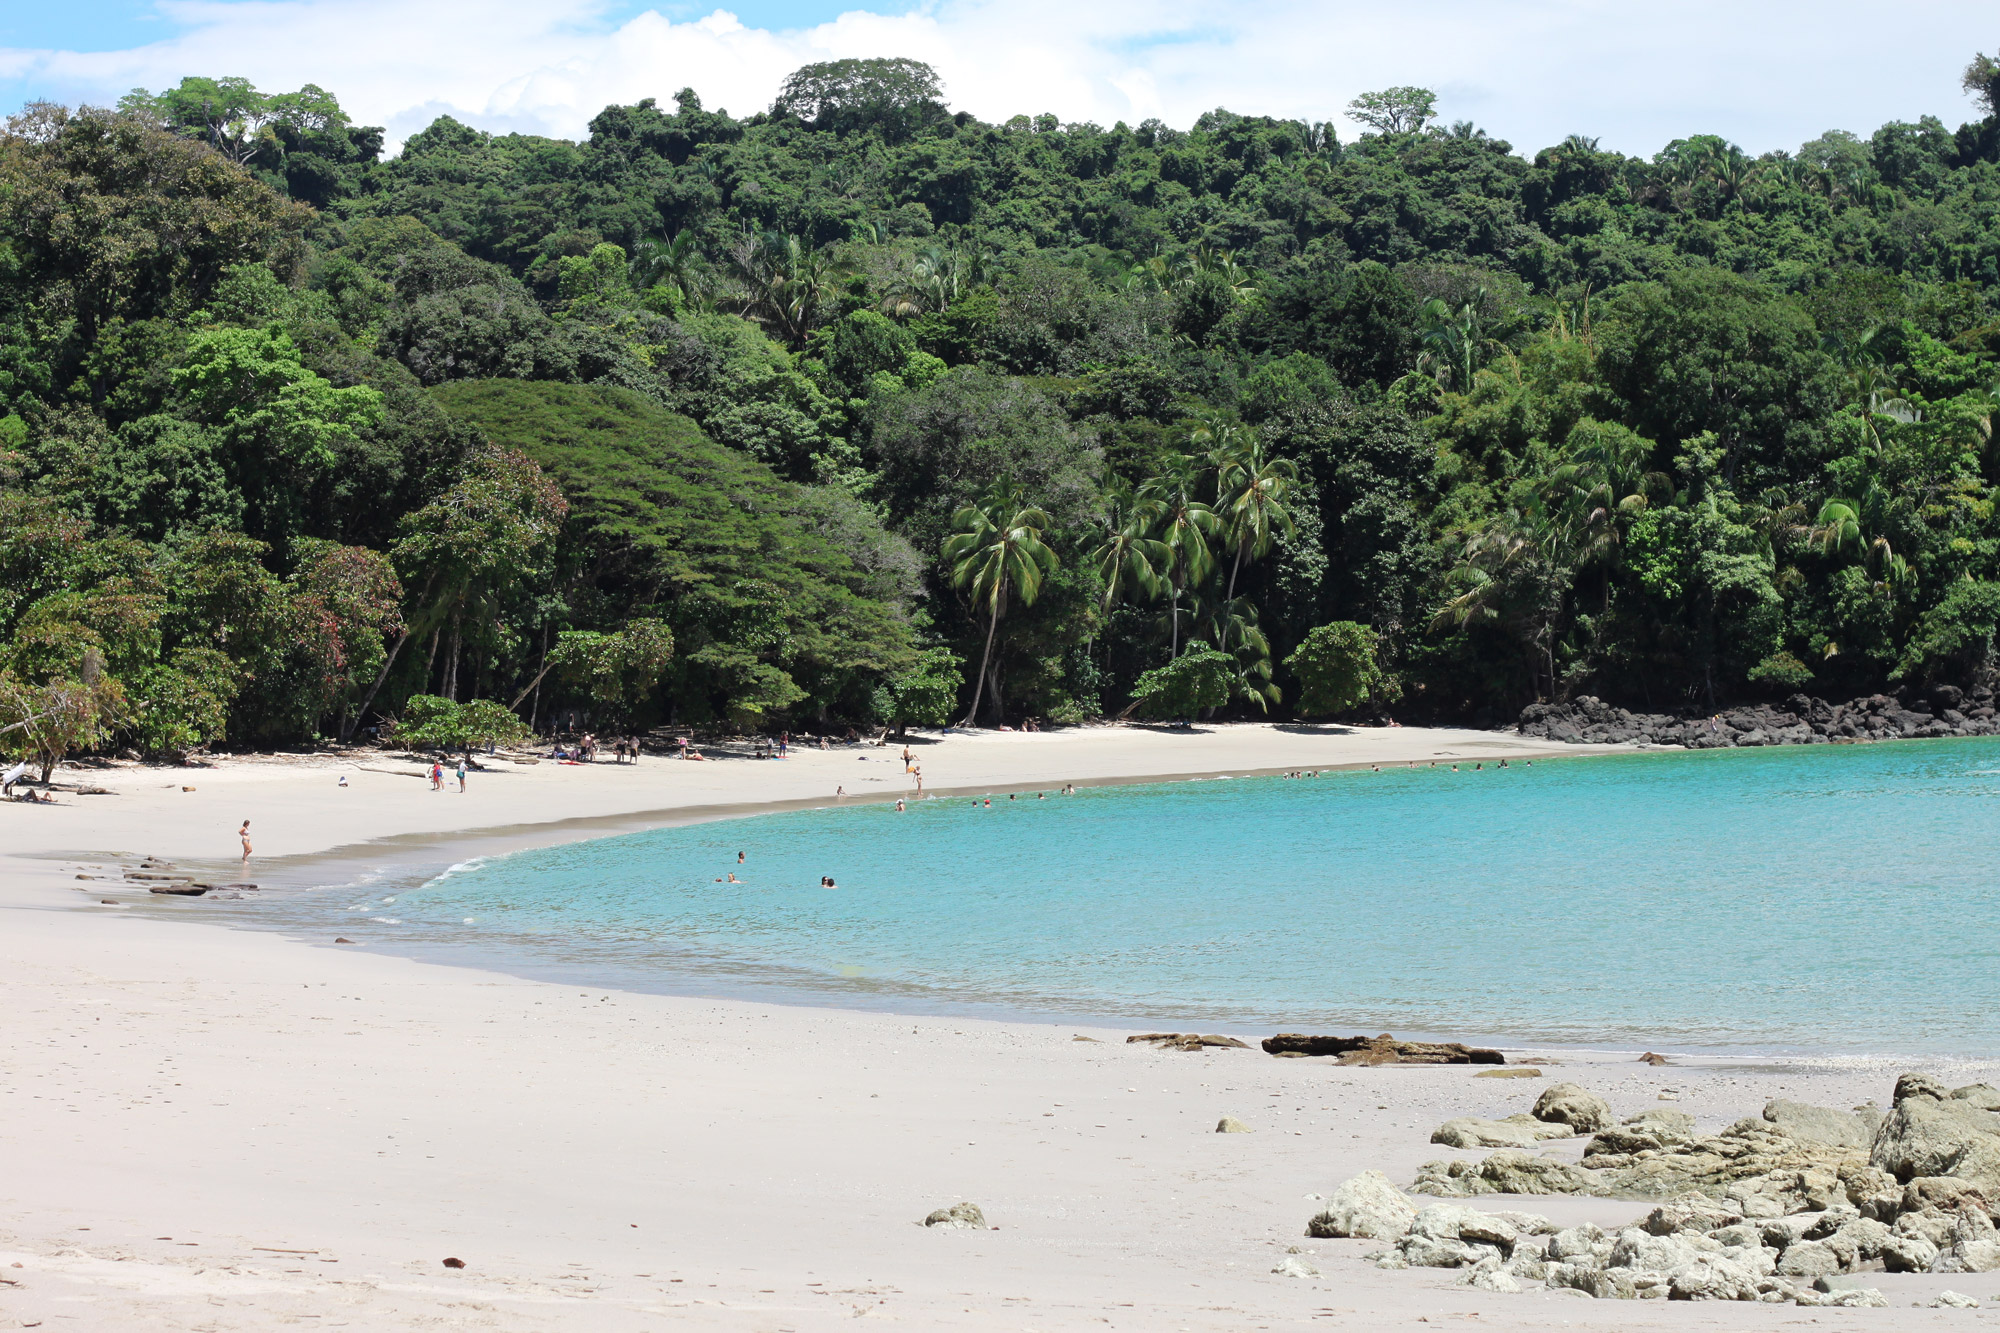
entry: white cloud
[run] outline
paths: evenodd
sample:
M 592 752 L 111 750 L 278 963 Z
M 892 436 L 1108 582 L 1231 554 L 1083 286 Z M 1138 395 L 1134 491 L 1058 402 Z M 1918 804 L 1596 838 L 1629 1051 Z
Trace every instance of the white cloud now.
M 602 106 L 694 87 L 707 105 L 745 113 L 767 106 L 784 74 L 809 60 L 897 54 L 936 65 L 953 104 L 989 119 L 1044 112 L 1107 123 L 1158 116 L 1177 126 L 1218 105 L 1245 112 L 1330 120 L 1359 91 L 1410 82 L 1438 89 L 1445 118 L 1468 118 L 1528 151 L 1574 132 L 1600 135 L 1607 146 L 1648 154 L 1678 134 L 1718 132 L 1754 151 L 1792 146 L 1834 125 L 1866 133 L 1885 120 L 1937 113 L 1951 125 L 1970 114 L 1956 81 L 1991 10 L 1962 0 L 1915 0 L 1885 24 L 1879 5 L 1807 0 L 1665 0 L 1647 7 L 1607 0 L 1432 0 L 1419 6 L 1279 0 L 1249 5 L 1130 0 L 940 0 L 908 14 L 855 11 L 798 32 L 747 27 L 726 11 L 679 23 L 648 11 L 614 28 L 599 21 L 596 0 L 165 0 L 160 8 L 185 28 L 172 39 L 114 52 L 0 51 L 0 76 L 30 95 L 107 103 L 132 86 L 163 87 L 188 74 L 241 74 L 269 89 L 314 82 L 333 90 L 360 121 L 387 125 L 398 140 L 444 111 L 481 126 L 577 137 Z

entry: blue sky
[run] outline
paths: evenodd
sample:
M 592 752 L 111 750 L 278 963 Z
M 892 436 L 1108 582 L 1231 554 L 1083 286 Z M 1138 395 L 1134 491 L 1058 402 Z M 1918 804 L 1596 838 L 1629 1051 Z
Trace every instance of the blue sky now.
M 1527 152 L 1580 132 L 1624 151 L 1651 154 L 1675 136 L 1716 132 L 1754 152 L 1795 146 L 1833 127 L 1867 134 L 1885 121 L 1934 113 L 1952 127 L 1972 114 L 1957 79 L 1973 52 L 2000 39 L 1990 0 L 1906 0 L 1891 10 L 1867 0 L 1429 0 L 1413 7 L 1372 0 L 850 0 L 743 0 L 727 5 L 597 0 L 0 0 L 0 113 L 33 99 L 107 104 L 132 87 L 162 88 L 189 74 L 240 75 L 271 91 L 313 82 L 333 91 L 360 122 L 388 126 L 392 145 L 443 113 L 486 128 L 578 137 L 602 105 L 695 88 L 707 105 L 744 113 L 766 106 L 786 72 L 808 61 L 858 55 L 914 56 L 938 68 L 952 104 L 990 119 L 1046 112 L 1105 124 L 1156 117 L 1181 126 L 1212 107 L 1336 122 L 1356 93 L 1404 83 L 1436 88 L 1445 120 L 1469 119 Z
M 59 5 L 30 4 L 25 0 L 11 0 L 0 8 L 0 47 L 98 52 L 119 50 L 155 42 L 186 30 L 152 0 L 75 0 Z M 748 26 L 781 29 L 808 27 L 831 20 L 845 10 L 864 6 L 817 0 L 739 0 L 726 6 Z M 643 3 L 639 0 L 609 0 L 601 6 L 603 25 L 610 26 L 650 8 L 676 19 L 698 18 L 718 6 L 687 3 Z M 904 12 L 915 7 L 913 3 L 867 4 L 867 8 L 884 13 Z

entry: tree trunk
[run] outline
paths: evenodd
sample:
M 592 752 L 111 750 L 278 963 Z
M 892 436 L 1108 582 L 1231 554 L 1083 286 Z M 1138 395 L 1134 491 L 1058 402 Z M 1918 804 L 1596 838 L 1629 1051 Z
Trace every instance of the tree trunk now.
M 1233 591 L 1242 563 L 1244 551 L 1244 547 L 1239 544 L 1236 553 L 1227 587 L 1225 602 L 1233 600 Z
M 974 725 L 983 696 L 988 668 L 990 662 L 994 635 L 999 617 L 996 611 L 990 618 L 980 670 L 976 679 L 975 695 L 970 708 L 961 726 L 969 726 Z
M 395 663 L 400 653 L 411 637 L 411 632 L 407 624 L 397 638 L 375 680 L 353 714 L 351 720 L 343 723 L 340 739 L 345 742 L 350 738 L 354 728 L 364 717 Z
M 537 712 L 538 710 L 538 688 L 549 669 L 547 635 L 545 629 L 545 639 L 540 668 L 529 684 L 518 693 L 510 704 L 510 710 L 517 709 L 520 703 L 531 693 L 537 694 Z M 534 725 L 531 717 L 530 726 Z
M 454 617 L 443 695 L 448 701 L 457 702 L 462 641 L 462 622 Z
M 995 726 L 1003 725 L 1005 712 L 1001 686 L 1000 662 L 996 658 L 989 667 L 992 719 Z

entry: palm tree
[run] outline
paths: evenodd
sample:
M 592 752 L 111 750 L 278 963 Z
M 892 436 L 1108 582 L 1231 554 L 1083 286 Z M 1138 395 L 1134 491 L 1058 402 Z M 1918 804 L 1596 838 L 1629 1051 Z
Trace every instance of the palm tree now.
M 1238 575 L 1246 560 L 1268 554 L 1279 535 L 1290 535 L 1295 525 L 1287 501 L 1291 489 L 1300 477 L 1294 461 L 1267 456 L 1261 441 L 1255 437 L 1230 434 L 1212 456 L 1217 464 L 1217 509 L 1223 522 L 1225 538 L 1235 552 L 1224 600 L 1233 600 Z
M 1106 477 L 1104 495 L 1107 504 L 1109 533 L 1093 552 L 1104 588 L 1102 608 L 1107 613 L 1129 589 L 1148 599 L 1156 596 L 1165 584 L 1163 572 L 1167 567 L 1171 556 L 1166 544 L 1151 535 L 1158 516 L 1156 505 L 1137 494 L 1129 483 L 1114 473 Z
M 671 282 L 689 304 L 697 302 L 704 262 L 696 238 L 689 230 L 681 230 L 670 240 L 647 238 L 635 245 L 629 269 L 630 279 L 635 291 L 644 292 L 663 282 Z
M 1823 505 L 1808 539 L 1825 556 L 1836 556 L 1850 551 L 1859 552 L 1864 546 L 1859 507 L 1854 501 L 1835 497 L 1828 499 Z
M 1425 303 L 1419 313 L 1418 339 L 1425 349 L 1419 356 L 1418 370 L 1434 374 L 1444 388 L 1468 393 L 1487 346 L 1479 311 L 1488 293 L 1482 288 L 1455 312 L 1444 301 L 1435 298 Z
M 1051 520 L 1041 509 L 1022 505 L 1012 483 L 1004 478 L 995 481 L 977 502 L 961 507 L 953 516 L 954 533 L 943 543 L 942 556 L 950 568 L 953 587 L 970 590 L 975 605 L 983 607 L 989 622 L 974 700 L 962 725 L 971 725 L 978 713 L 990 672 L 997 626 L 1006 613 L 1010 599 L 1017 597 L 1025 607 L 1037 599 L 1044 578 L 1058 568 L 1057 556 L 1042 540 L 1042 532 Z M 1001 693 L 995 678 L 996 709 Z
M 1567 536 L 1565 525 L 1539 504 L 1532 503 L 1495 516 L 1468 537 L 1460 565 L 1448 577 L 1450 585 L 1460 590 L 1439 609 L 1431 624 L 1434 630 L 1490 622 L 1504 626 L 1530 650 L 1532 690 L 1540 698 L 1553 698 L 1557 689 L 1553 643 L 1554 626 L 1570 575 L 1564 549 Z M 1543 672 L 1549 689 L 1543 693 Z
M 1580 557 L 1600 563 L 1602 574 L 1601 611 L 1608 612 L 1610 576 L 1622 550 L 1625 532 L 1634 518 L 1648 508 L 1653 496 L 1669 492 L 1672 484 L 1664 474 L 1645 469 L 1652 443 L 1624 429 L 1584 423 L 1572 432 L 1568 459 L 1552 473 L 1556 504 L 1571 511 L 1579 534 Z
M 834 311 L 832 296 L 838 268 L 826 254 L 794 234 L 765 233 L 742 240 L 730 257 L 745 290 L 741 302 L 744 314 L 765 326 L 795 348 L 803 346 L 808 335 Z
M 1139 492 L 1143 500 L 1156 508 L 1159 525 L 1155 534 L 1167 550 L 1166 579 L 1172 596 L 1170 657 L 1178 657 L 1180 640 L 1180 599 L 1186 590 L 1206 577 L 1214 564 L 1210 541 L 1219 531 L 1222 523 L 1209 504 L 1197 498 L 1204 472 L 1199 460 L 1179 454 L 1170 456 L 1162 473 L 1146 481 Z

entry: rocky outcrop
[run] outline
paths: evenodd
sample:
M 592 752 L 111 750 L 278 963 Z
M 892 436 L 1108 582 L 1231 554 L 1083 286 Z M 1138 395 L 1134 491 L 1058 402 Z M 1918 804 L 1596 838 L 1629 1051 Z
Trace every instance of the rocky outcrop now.
M 1497 1050 L 1469 1047 L 1460 1043 L 1430 1043 L 1398 1041 L 1388 1034 L 1372 1037 L 1358 1036 L 1346 1037 L 1280 1033 L 1261 1042 L 1262 1048 L 1274 1056 L 1337 1056 L 1340 1063 L 1359 1065 L 1396 1064 L 1465 1064 L 1496 1065 L 1505 1064 L 1505 1057 Z
M 1954 686 L 1941 685 L 1925 693 L 1907 691 L 1899 695 L 1871 695 L 1838 705 L 1797 693 L 1779 705 L 1755 704 L 1697 717 L 1632 712 L 1587 695 L 1563 704 L 1533 704 L 1523 710 L 1517 728 L 1521 735 L 1567 743 L 1680 745 L 1692 749 L 2000 734 L 1995 695 L 1984 687 L 1970 695 Z
M 1564 1193 L 1661 1198 L 1649 1213 L 1612 1235 L 1588 1226 L 1542 1233 L 1507 1214 L 1479 1215 L 1460 1205 L 1440 1205 L 1419 1214 L 1379 1265 L 1468 1268 L 1466 1281 L 1497 1292 L 1537 1283 L 1606 1298 L 1748 1300 L 1806 1305 L 1882 1305 L 1879 1294 L 1852 1286 L 1849 1275 L 1878 1265 L 1888 1272 L 1977 1273 L 2000 1271 L 2000 1090 L 1981 1083 L 1951 1090 L 1921 1074 L 1899 1078 L 1887 1116 L 1869 1106 L 1850 1112 L 1779 1100 L 1716 1135 L 1701 1137 L 1685 1113 L 1659 1108 L 1598 1129 L 1578 1167 L 1514 1150 L 1497 1151 L 1480 1161 L 1432 1161 L 1421 1168 L 1412 1192 L 1459 1197 L 1498 1193 Z M 1596 1109 L 1558 1084 L 1536 1109 L 1582 1108 L 1587 1122 Z M 1497 1228 L 1467 1218 L 1487 1216 L 1507 1219 L 1516 1232 L 1511 1241 Z

